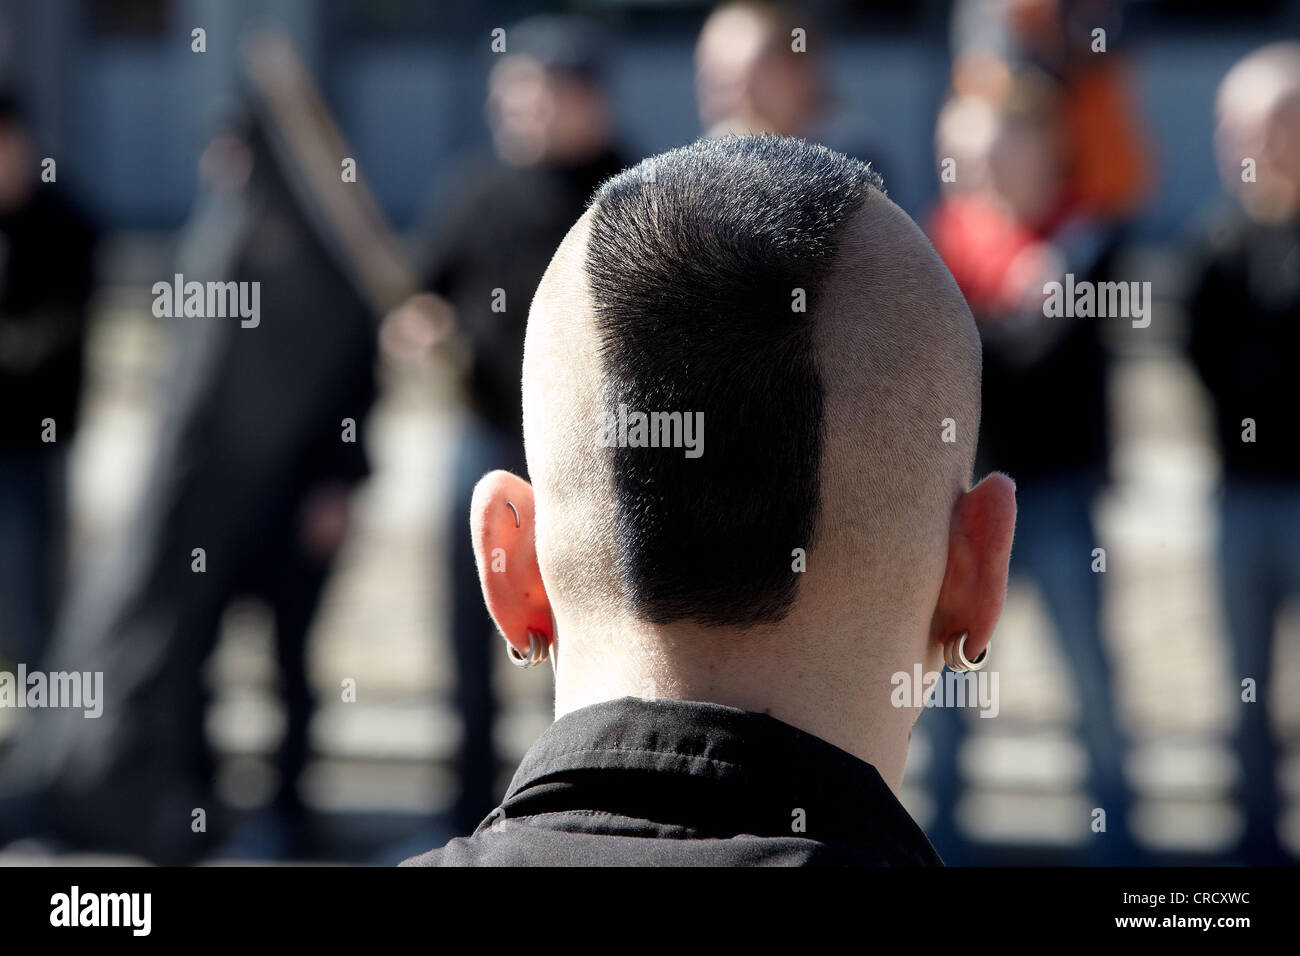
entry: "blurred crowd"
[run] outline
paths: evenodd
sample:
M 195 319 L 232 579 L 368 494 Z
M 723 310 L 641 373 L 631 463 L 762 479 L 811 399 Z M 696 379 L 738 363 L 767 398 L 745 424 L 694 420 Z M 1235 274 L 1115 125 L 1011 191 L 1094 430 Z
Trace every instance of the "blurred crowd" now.
M 350 530 L 352 499 L 372 468 L 360 435 L 377 395 L 376 363 L 421 361 L 437 349 L 462 355 L 463 424 L 447 486 L 427 489 L 449 509 L 447 639 L 462 730 L 455 765 L 458 796 L 438 822 L 449 835 L 468 834 L 495 805 L 501 763 L 491 657 L 497 653 L 464 526 L 475 481 L 495 467 L 525 475 L 519 385 L 527 307 L 550 257 L 600 181 L 639 159 L 619 140 L 619 105 L 607 82 L 607 28 L 571 16 L 539 15 L 507 27 L 483 94 L 493 154 L 467 156 L 400 251 L 364 189 L 338 173 L 338 133 L 300 65 L 287 50 L 250 58 L 240 100 L 213 116 L 199 171 L 201 191 L 167 274 L 260 285 L 261 322 L 254 332 L 233 321 L 167 322 L 172 362 L 155 398 L 163 412 L 137 508 L 115 544 L 73 580 L 66 574 L 68 451 L 77 427 L 97 231 L 62 187 L 43 179 L 31 122 L 14 96 L 0 99 L 0 668 L 105 673 L 103 717 L 32 710 L 0 752 L 0 842 L 36 839 L 55 849 L 97 849 L 186 863 L 216 854 L 307 860 L 324 854 L 297 786 L 310 755 L 313 692 L 304 661 L 322 590 Z M 980 470 L 1004 470 L 1016 480 L 1019 509 L 1012 573 L 1040 594 L 1079 706 L 1091 804 L 1106 809 L 1113 837 L 1090 862 L 1142 863 L 1150 856 L 1130 827 L 1134 796 L 1110 642 L 1105 635 L 1094 502 L 1112 480 L 1106 317 L 1048 313 L 1044 286 L 1142 282 L 1122 257 L 1133 218 L 1158 191 L 1150 141 L 1122 48 L 1121 4 L 1102 0 L 961 0 L 953 5 L 950 89 L 934 124 L 934 169 L 941 193 L 921 222 L 967 298 L 985 344 Z M 1289 368 L 1300 331 L 1300 43 L 1275 43 L 1248 55 L 1222 79 L 1213 117 L 1222 196 L 1204 196 L 1205 218 L 1179 245 L 1191 279 L 1180 303 L 1191 320 L 1187 354 L 1211 401 L 1222 471 L 1217 569 L 1234 685 L 1225 688 L 1240 771 L 1234 796 L 1244 824 L 1228 859 L 1251 863 L 1296 862 L 1281 836 L 1285 802 L 1279 776 L 1287 744 L 1274 726 L 1273 648 L 1286 602 L 1300 593 L 1300 452 L 1290 436 Z M 738 0 L 709 12 L 695 43 L 695 79 L 701 136 L 767 132 L 815 139 L 871 162 L 891 182 L 889 142 L 837 142 L 823 124 L 834 90 L 805 14 L 776 4 Z M 224 820 L 204 721 L 209 695 L 203 675 L 229 605 L 252 595 L 270 610 L 286 717 L 275 794 L 255 824 Z M 955 708 L 933 708 L 920 722 L 932 745 L 924 783 L 935 805 L 927 833 L 949 863 L 982 860 L 956 813 L 964 789 L 959 757 L 970 721 Z M 203 833 L 191 827 L 194 808 L 207 808 Z

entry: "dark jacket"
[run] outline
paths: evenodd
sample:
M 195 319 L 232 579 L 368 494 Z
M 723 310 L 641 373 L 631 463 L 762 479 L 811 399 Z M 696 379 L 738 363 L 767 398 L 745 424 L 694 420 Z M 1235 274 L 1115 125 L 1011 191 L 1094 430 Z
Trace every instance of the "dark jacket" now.
M 556 249 L 585 208 L 599 184 L 624 168 L 620 156 L 608 151 L 579 166 L 509 166 L 496 161 L 481 163 L 458 179 L 453 198 L 441 214 L 423 256 L 424 287 L 445 297 L 454 305 L 458 324 L 469 346 L 468 396 L 472 409 L 488 424 L 522 441 L 521 378 L 525 330 L 532 297 Z M 497 290 L 504 292 L 504 303 L 497 303 Z
M 929 224 L 936 248 L 967 299 L 980 334 L 983 351 L 982 396 L 977 472 L 1005 471 L 1018 481 L 1049 480 L 1082 473 L 1104 478 L 1111 448 L 1106 401 L 1106 361 L 1102 338 L 1103 324 L 1114 319 L 1048 316 L 1045 311 L 1040 277 L 1018 289 L 1021 258 L 1039 243 L 1047 243 L 1062 259 L 1058 280 L 1071 273 L 1077 281 L 1095 283 L 1109 279 L 1117 240 L 1115 231 L 1072 213 L 1068 200 L 1036 227 L 1017 223 L 991 200 L 968 196 L 949 199 L 941 205 Z
M 1295 402 L 1294 365 L 1300 350 L 1300 222 L 1254 223 L 1235 204 L 1216 209 L 1204 228 L 1202 245 L 1193 270 L 1189 308 L 1191 324 L 1190 351 L 1193 362 L 1213 398 L 1216 428 L 1226 477 L 1295 481 L 1300 479 L 1300 449 L 1293 435 Z M 1256 441 L 1242 441 L 1243 418 L 1256 423 Z
M 0 214 L 0 409 L 0 452 L 47 452 L 66 445 L 76 428 L 82 385 L 82 365 L 88 301 L 92 293 L 94 232 L 90 222 L 50 184 L 38 184 L 30 198 L 15 210 Z M 56 422 L 57 445 L 42 442 L 43 422 L 48 417 Z
M 525 754 L 502 804 L 471 835 L 406 861 L 403 866 L 575 865 L 647 865 L 926 866 L 943 865 L 927 839 L 872 766 L 833 745 L 771 717 L 716 704 L 627 697 L 582 708 L 558 719 Z

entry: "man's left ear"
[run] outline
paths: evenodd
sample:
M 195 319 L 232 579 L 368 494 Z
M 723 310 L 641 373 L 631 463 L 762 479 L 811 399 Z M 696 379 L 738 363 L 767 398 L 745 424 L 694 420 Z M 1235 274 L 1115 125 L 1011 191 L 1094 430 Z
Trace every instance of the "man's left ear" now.
M 535 501 L 533 489 L 527 481 L 508 472 L 498 470 L 486 474 L 476 485 L 471 503 L 470 528 L 480 581 L 488 611 L 507 641 L 525 658 L 530 654 L 528 630 L 539 632 L 549 641 L 553 639 L 551 609 L 542 579 L 535 546 Z

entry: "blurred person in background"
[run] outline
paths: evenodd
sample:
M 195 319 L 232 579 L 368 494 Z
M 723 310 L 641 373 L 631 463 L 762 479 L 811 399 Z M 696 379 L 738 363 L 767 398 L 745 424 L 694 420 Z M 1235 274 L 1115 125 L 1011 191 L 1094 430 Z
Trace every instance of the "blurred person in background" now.
M 953 50 L 952 82 L 954 95 L 1000 101 L 1013 89 L 1016 74 L 1028 67 L 1046 74 L 1059 85 L 1062 148 L 1065 159 L 1065 187 L 1076 207 L 1100 222 L 1119 223 L 1136 214 L 1150 189 L 1150 150 L 1134 105 L 1133 84 L 1124 54 L 1122 13 L 1125 0 L 956 0 L 950 20 Z
M 1212 211 L 1202 225 L 1190 290 L 1190 356 L 1211 397 L 1222 464 L 1220 563 L 1221 585 L 1234 665 L 1234 697 L 1242 707 L 1235 749 L 1242 763 L 1240 785 L 1245 822 L 1239 853 L 1244 863 L 1294 862 L 1279 840 L 1280 801 L 1278 779 L 1279 747 L 1269 721 L 1281 689 L 1271 678 L 1271 662 L 1279 616 L 1286 602 L 1300 594 L 1300 457 L 1295 432 L 1295 359 L 1300 353 L 1300 44 L 1289 42 L 1263 47 L 1236 64 L 1221 83 L 1216 102 L 1216 145 L 1222 181 L 1230 198 Z M 1254 681 L 1255 694 L 1247 701 L 1244 681 Z
M 259 322 L 246 328 L 240 317 L 178 316 L 163 319 L 174 338 L 171 366 L 161 388 L 162 419 L 149 472 L 133 519 L 102 561 L 96 561 L 59 621 L 50 665 L 59 669 L 104 672 L 103 717 L 85 721 L 77 712 L 42 711 L 21 733 L 10 763 L 0 775 L 0 838 L 31 834 L 74 846 L 129 853 L 169 864 L 196 860 L 230 837 L 225 853 L 252 858 L 309 855 L 313 850 L 297 786 L 307 753 L 311 698 L 304 661 L 306 639 L 328 571 L 348 528 L 348 494 L 369 472 L 362 442 L 345 440 L 344 418 L 353 419 L 358 433 L 374 398 L 375 317 L 318 232 L 301 175 L 270 115 L 257 100 L 248 113 L 220 127 L 199 160 L 202 191 L 174 267 L 186 280 L 259 283 Z M 204 725 L 209 697 L 203 670 L 219 636 L 223 614 L 235 599 L 251 594 L 271 608 L 287 727 L 277 757 L 278 785 L 270 806 L 233 834 L 214 787 L 215 763 Z M 196 807 L 205 813 L 202 830 L 195 826 Z
M 42 182 L 42 167 L 25 114 L 14 96 L 0 91 L 0 407 L 5 410 L 0 422 L 0 660 L 36 666 L 40 662 L 63 580 L 68 529 L 66 499 L 67 451 L 76 432 L 83 377 L 83 356 L 88 304 L 93 284 L 94 231 L 57 178 Z
M 448 821 L 456 833 L 469 833 L 495 803 L 498 760 L 494 744 L 495 705 L 489 644 L 483 638 L 495 628 L 484 608 L 467 526 L 474 485 L 484 473 L 498 468 L 525 475 L 520 388 L 524 337 L 529 305 L 552 254 L 599 184 L 624 166 L 615 144 L 611 102 L 604 84 L 602 59 L 608 38 L 582 19 L 548 15 L 528 19 L 507 29 L 507 50 L 490 71 L 486 112 L 496 156 L 476 159 L 449 184 L 450 201 L 435 211 L 420 261 L 424 287 L 449 309 L 467 358 L 465 385 L 467 403 L 454 470 L 451 509 L 451 631 L 456 670 L 456 695 L 464 730 L 457 762 L 461 788 Z
M 710 14 L 700 33 L 695 50 L 697 99 L 701 122 L 707 136 L 769 132 L 789 136 L 810 136 L 822 116 L 825 97 L 825 82 L 819 54 L 793 50 L 792 30 L 811 25 L 793 10 L 778 4 L 741 0 L 721 5 Z M 818 49 L 817 38 L 812 41 L 812 49 Z
M 764 133 L 828 141 L 823 129 L 831 99 L 825 63 L 829 32 L 818 28 L 810 15 L 793 7 L 763 0 L 735 0 L 717 6 L 705 21 L 696 43 L 695 56 L 697 106 L 704 135 L 708 137 Z M 890 182 L 880 146 L 869 139 L 845 145 L 848 153 L 870 163 L 886 182 Z
M 955 177 L 930 222 L 931 237 L 972 308 L 984 346 L 984 386 L 979 455 L 980 468 L 1003 470 L 1017 480 L 1019 511 L 1011 575 L 1032 579 L 1044 597 L 1081 709 L 1083 737 L 1090 757 L 1090 789 L 1109 819 L 1099 858 L 1113 863 L 1129 860 L 1134 852 L 1127 824 L 1129 793 L 1123 771 L 1125 745 L 1118 722 L 1109 656 L 1101 636 L 1099 576 L 1091 568 L 1097 541 L 1089 508 L 1106 479 L 1109 448 L 1104 357 L 1098 319 L 1045 316 L 1044 284 L 1072 272 L 1078 281 L 1105 278 L 1114 246 L 1114 234 L 1083 211 L 1070 191 L 1060 86 L 1040 71 L 1024 69 L 999 99 L 957 96 L 942 109 L 935 141 L 941 160 L 955 160 Z M 960 710 L 937 706 L 927 725 L 934 742 L 933 785 L 938 809 L 932 836 L 947 860 L 967 860 L 969 851 L 955 820 L 959 788 L 958 755 L 966 727 Z

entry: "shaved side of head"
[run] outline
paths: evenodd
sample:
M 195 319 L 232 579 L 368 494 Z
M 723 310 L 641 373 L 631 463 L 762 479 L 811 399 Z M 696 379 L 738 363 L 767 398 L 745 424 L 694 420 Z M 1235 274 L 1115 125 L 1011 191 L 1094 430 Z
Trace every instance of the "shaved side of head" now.
M 822 459 L 822 511 L 818 531 L 819 561 L 846 571 L 862 601 L 879 617 L 898 617 L 932 606 L 945 560 L 950 511 L 956 498 L 969 487 L 977 445 L 981 398 L 981 347 L 978 332 L 959 288 L 919 227 L 885 195 L 873 192 L 841 234 L 837 257 L 817 315 L 814 342 L 823 384 L 826 413 Z M 928 578 L 935 587 L 921 594 L 917 587 Z
M 980 361 L 978 336 L 960 293 L 918 227 L 884 195 L 878 178 L 864 164 L 804 141 L 767 136 L 702 141 L 644 162 L 606 184 L 557 252 L 533 302 L 524 356 L 525 447 L 537 498 L 537 552 L 555 613 L 591 621 L 696 622 L 707 626 L 744 628 L 780 622 L 806 594 L 893 594 L 900 607 L 932 601 L 942 577 L 950 509 L 969 482 L 978 430 Z M 703 415 L 703 455 L 690 458 L 681 448 L 602 443 L 602 426 L 622 408 L 630 412 Z M 928 581 L 923 594 L 898 594 L 898 587 L 916 588 L 918 571 Z
M 588 210 L 568 233 L 549 266 L 534 297 L 526 332 L 523 389 L 525 448 L 529 474 L 537 496 L 538 561 L 554 603 L 611 618 L 620 616 L 610 600 L 617 585 L 617 537 L 612 475 L 605 458 L 605 449 L 598 444 L 597 424 L 604 408 L 599 336 L 585 268 L 586 246 L 594 210 Z

